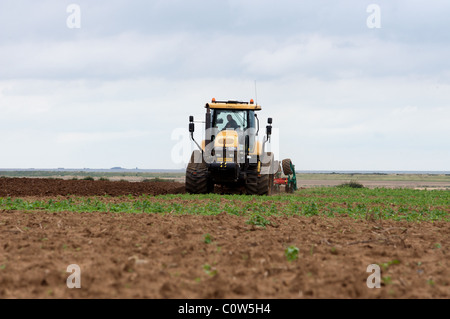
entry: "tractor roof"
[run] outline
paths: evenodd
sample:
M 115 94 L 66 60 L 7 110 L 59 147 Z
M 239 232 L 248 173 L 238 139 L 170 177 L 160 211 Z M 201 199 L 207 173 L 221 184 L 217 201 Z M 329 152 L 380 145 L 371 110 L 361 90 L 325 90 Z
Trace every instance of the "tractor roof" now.
M 261 110 L 261 106 L 254 103 L 252 99 L 250 102 L 230 101 L 217 101 L 213 98 L 211 102 L 205 105 L 206 109 L 208 107 L 212 109 L 220 109 L 241 110 L 257 110 L 255 111 Z

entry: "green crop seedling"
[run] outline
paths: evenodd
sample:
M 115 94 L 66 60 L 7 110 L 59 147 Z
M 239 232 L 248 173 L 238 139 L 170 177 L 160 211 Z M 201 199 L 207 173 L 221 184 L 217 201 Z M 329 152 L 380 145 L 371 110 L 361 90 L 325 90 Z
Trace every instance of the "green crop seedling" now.
M 204 237 L 204 243 L 209 244 L 212 242 L 212 238 L 210 234 L 206 234 Z
M 290 262 L 294 261 L 298 259 L 299 250 L 300 249 L 292 245 L 285 250 L 285 255 L 288 261 Z
M 203 264 L 203 268 L 205 272 L 206 273 L 210 276 L 214 276 L 217 275 L 217 270 L 212 268 L 209 264 L 205 264 L 204 266 Z
M 245 223 L 252 225 L 261 227 L 265 228 L 266 226 L 270 224 L 270 221 L 258 213 L 253 213 L 247 222 Z

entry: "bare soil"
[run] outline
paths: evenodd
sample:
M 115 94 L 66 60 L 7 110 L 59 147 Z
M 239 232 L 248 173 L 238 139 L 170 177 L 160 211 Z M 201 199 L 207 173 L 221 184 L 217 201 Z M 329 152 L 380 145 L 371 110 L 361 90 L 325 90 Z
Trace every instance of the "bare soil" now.
M 204 216 L 157 214 L 42 212 L 24 212 L 2 210 L 0 214 L 0 298 L 219 298 L 430 298 L 450 298 L 450 222 L 427 222 L 415 223 L 388 221 L 355 220 L 345 216 L 333 218 L 317 217 L 270 217 L 271 224 L 263 228 L 247 224 L 248 217 L 222 213 L 216 216 Z M 32 196 L 36 198 L 72 194 L 87 196 L 108 194 L 113 196 L 128 194 L 183 192 L 182 183 L 118 183 L 99 181 L 67 181 L 51 180 L 39 181 L 31 179 L 17 180 L 0 179 L 0 196 Z M 65 283 L 69 275 L 66 268 L 73 263 L 81 267 L 81 289 L 69 289 Z M 366 282 L 370 274 L 366 269 L 371 264 L 381 265 L 382 288 L 369 289 Z M 298 258 L 293 261 L 286 260 L 285 251 L 291 245 L 299 248 Z M 204 243 L 207 233 L 211 239 L 211 243 Z M 198 200 L 198 205 L 204 204 L 202 200 Z
M 313 298 L 450 298 L 449 223 L 413 223 L 384 221 L 380 224 L 347 218 L 309 218 L 303 217 L 271 218 L 272 226 L 261 228 L 246 224 L 246 218 L 223 214 L 216 216 L 178 216 L 151 214 L 99 213 L 59 213 L 2 211 L 0 229 L 0 298 Z M 370 274 L 366 271 L 369 264 L 386 264 L 381 273 L 384 280 L 380 289 L 369 289 L 365 283 Z M 66 287 L 67 267 L 75 263 L 81 267 L 81 289 L 70 289 Z M 299 248 L 298 259 L 290 263 L 285 256 L 285 250 L 290 244 Z M 205 234 L 210 234 L 212 243 L 205 243 Z
M 101 196 L 105 195 L 116 196 L 133 194 L 137 196 L 145 194 L 152 195 L 174 194 L 185 193 L 185 188 L 184 183 L 172 182 L 130 182 L 126 181 L 78 180 L 48 179 L 34 178 L 0 178 L 0 197 L 47 196 L 55 196 L 59 195 L 64 196 L 68 195 L 87 196 Z

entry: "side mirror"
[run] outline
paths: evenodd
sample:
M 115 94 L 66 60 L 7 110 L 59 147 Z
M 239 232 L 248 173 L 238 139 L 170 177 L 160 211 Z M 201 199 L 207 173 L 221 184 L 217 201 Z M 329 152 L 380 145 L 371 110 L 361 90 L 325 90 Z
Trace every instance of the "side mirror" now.
M 192 133 L 195 131 L 194 117 L 193 116 L 189 116 L 189 132 Z
M 272 118 L 268 118 L 268 124 L 272 124 Z
M 272 133 L 272 126 L 268 125 L 267 127 L 266 125 L 266 132 L 267 136 L 270 136 Z

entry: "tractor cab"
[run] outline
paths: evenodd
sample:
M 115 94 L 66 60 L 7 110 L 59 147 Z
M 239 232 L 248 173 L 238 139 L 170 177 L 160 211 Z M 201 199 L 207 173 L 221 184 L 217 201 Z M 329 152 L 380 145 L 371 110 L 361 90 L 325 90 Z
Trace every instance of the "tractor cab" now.
M 253 100 L 249 102 L 227 101 L 216 101 L 213 99 L 211 103 L 206 104 L 207 110 L 210 110 L 210 121 L 207 121 L 207 134 L 205 142 L 209 147 L 210 153 L 215 158 L 216 162 L 235 162 L 238 164 L 244 164 L 250 153 L 254 153 L 256 144 L 255 143 L 258 132 L 257 115 L 254 113 L 262 108 L 255 104 Z
M 213 109 L 211 114 L 212 120 L 212 127 L 220 131 L 228 129 L 238 130 L 246 130 L 250 128 L 256 128 L 255 123 L 255 114 L 253 110 L 245 110 L 223 109 Z

